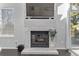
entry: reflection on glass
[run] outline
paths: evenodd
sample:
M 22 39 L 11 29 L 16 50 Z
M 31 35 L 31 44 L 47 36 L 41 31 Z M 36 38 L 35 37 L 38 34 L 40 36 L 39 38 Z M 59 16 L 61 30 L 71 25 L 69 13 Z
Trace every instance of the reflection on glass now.
M 13 17 L 14 10 L 12 9 L 1 9 L 0 12 L 0 35 L 13 35 L 14 33 L 14 15 Z
M 79 43 L 79 12 L 71 12 L 71 16 L 70 21 L 71 19 L 71 25 L 70 23 L 71 27 L 71 36 L 72 46 L 74 47 L 78 47 Z

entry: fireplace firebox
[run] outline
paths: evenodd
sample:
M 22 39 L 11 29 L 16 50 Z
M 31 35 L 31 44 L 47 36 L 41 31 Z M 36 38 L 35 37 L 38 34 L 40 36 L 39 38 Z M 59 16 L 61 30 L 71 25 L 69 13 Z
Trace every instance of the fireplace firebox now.
M 49 45 L 49 32 L 47 31 L 31 31 L 31 47 L 47 47 L 48 49 Z

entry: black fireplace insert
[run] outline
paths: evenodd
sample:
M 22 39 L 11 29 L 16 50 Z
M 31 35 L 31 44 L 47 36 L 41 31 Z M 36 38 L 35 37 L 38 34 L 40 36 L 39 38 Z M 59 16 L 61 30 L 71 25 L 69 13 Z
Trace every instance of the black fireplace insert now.
M 47 31 L 31 31 L 31 47 L 49 47 L 49 32 Z

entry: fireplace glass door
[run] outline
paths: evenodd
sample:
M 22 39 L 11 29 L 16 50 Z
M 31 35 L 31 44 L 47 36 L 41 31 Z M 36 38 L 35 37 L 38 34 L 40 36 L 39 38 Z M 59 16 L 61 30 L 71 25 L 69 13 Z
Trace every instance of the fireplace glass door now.
M 31 47 L 49 47 L 49 35 L 48 31 L 31 31 Z

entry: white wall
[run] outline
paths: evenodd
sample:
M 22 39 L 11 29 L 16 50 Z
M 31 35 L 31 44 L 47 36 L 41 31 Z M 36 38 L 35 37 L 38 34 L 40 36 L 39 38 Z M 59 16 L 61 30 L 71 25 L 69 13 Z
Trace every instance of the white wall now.
M 65 49 L 66 47 L 66 19 L 65 17 L 62 21 L 61 18 L 62 15 L 58 15 L 58 7 L 62 4 L 60 3 L 59 3 L 57 4 L 56 5 L 55 17 L 56 23 L 56 27 L 57 33 L 56 46 L 57 49 Z M 62 9 L 61 8 L 61 10 L 62 10 Z
M 13 4 L 15 3 L 12 4 L 0 4 L 0 8 L 14 8 L 15 10 L 15 14 L 14 12 L 15 18 L 15 37 L 13 38 L 6 37 L 8 38 L 4 37 L 0 37 L 0 47 L 15 47 L 19 44 L 24 44 L 28 49 L 30 46 L 30 31 L 33 30 L 50 30 L 48 29 L 52 28 L 56 26 L 57 33 L 56 40 L 56 48 L 66 48 L 66 19 L 65 19 L 62 21 L 60 21 L 60 15 L 57 15 L 57 10 L 56 8 L 54 14 L 55 12 L 55 18 L 53 22 L 53 19 L 49 19 L 48 21 L 48 18 L 45 22 L 45 19 L 41 20 L 43 19 L 40 20 L 38 19 L 35 21 L 34 22 L 32 18 L 32 20 L 28 19 L 29 20 L 25 19 L 26 15 L 25 16 L 26 12 L 25 6 L 26 8 L 25 4 L 19 3 L 20 4 L 17 3 Z M 26 26 L 24 29 L 24 21 L 26 21 L 25 24 L 26 22 Z M 57 8 L 60 4 L 57 4 L 56 7 Z M 55 21 L 56 21 L 56 23 L 52 23 Z M 35 23 L 40 23 L 38 25 Z
M 15 26 L 14 24 L 15 28 L 15 33 L 14 37 L 0 37 L 0 47 L 15 47 L 19 44 L 24 44 L 24 21 L 23 21 L 25 18 L 25 4 L 19 3 L 10 3 L 12 4 L 8 3 L 2 3 L 4 4 L 0 4 L 0 9 L 5 8 L 14 8 L 15 13 L 14 11 L 15 21 Z

